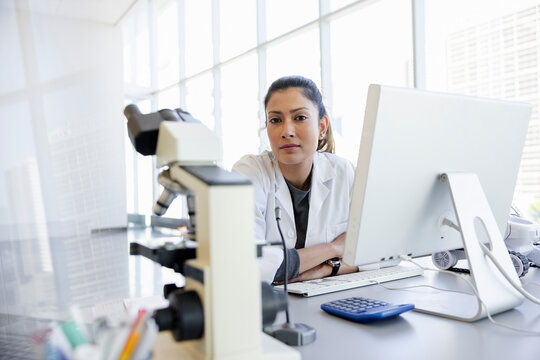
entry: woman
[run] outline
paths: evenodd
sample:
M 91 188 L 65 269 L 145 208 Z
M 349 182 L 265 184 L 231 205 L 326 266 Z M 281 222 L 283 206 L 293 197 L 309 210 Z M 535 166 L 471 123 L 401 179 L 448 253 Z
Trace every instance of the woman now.
M 343 252 L 354 174 L 354 168 L 350 162 L 333 154 L 334 144 L 330 123 L 319 91 L 313 81 L 300 76 L 291 76 L 278 79 L 271 85 L 265 98 L 266 122 L 267 132 L 272 152 L 266 151 L 259 155 L 246 155 L 234 165 L 233 170 L 245 175 L 253 181 L 255 196 L 256 238 L 273 243 L 282 243 L 276 222 L 275 207 L 281 207 L 281 225 L 288 252 L 288 269 L 284 268 L 282 249 L 264 247 L 261 262 L 261 278 L 266 281 L 282 281 L 285 275 L 292 281 L 301 281 L 357 271 L 357 267 L 350 267 L 340 263 Z

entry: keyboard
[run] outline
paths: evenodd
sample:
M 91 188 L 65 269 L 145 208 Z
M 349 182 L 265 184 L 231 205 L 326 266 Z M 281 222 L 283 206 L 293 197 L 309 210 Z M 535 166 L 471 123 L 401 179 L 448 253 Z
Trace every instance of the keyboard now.
M 289 293 L 301 295 L 307 297 L 345 290 L 371 285 L 377 282 L 381 283 L 401 279 L 422 275 L 423 271 L 421 268 L 401 265 L 388 267 L 372 270 L 362 271 L 320 279 L 288 284 L 287 289 Z M 279 289 L 283 289 L 282 285 L 274 287 Z

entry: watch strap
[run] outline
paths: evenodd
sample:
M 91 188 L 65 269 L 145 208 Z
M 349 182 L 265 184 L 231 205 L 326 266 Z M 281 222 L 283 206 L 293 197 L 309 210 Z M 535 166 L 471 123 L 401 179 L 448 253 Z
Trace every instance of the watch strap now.
M 330 275 L 330 276 L 334 276 L 337 275 L 338 272 L 341 264 L 338 258 L 333 258 L 326 261 L 326 263 L 332 267 L 332 271 Z

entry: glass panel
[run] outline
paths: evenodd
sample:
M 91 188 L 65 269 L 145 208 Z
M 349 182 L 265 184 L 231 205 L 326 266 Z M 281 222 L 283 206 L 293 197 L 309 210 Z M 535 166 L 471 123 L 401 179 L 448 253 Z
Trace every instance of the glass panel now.
M 2 44 L 2 49 L 5 55 L 8 51 L 10 56 L 3 56 L 2 65 L 0 68 L 0 77 L 3 81 L 0 81 L 0 94 L 6 94 L 23 88 L 26 82 L 24 68 L 24 62 L 22 58 L 21 45 L 18 28 L 16 10 L 8 8 L 3 8 L 0 12 L 0 44 Z
M 336 139 L 336 153 L 347 158 L 356 164 L 358 153 L 368 87 L 370 83 L 401 86 L 413 86 L 411 74 L 412 56 L 411 11 L 409 2 L 397 0 L 387 0 L 376 2 L 357 11 L 331 22 L 331 58 L 332 90 L 333 108 L 329 109 Z
M 38 163 L 38 155 L 32 120 L 31 107 L 29 102 L 24 101 L 0 106 L 0 123 L 2 127 L 0 138 L 0 150 L 3 158 L 0 164 L 0 210 L 0 224 L 29 224 L 44 223 L 46 218 L 42 203 L 43 195 L 41 191 Z
M 249 55 L 222 68 L 221 84 L 222 86 L 222 97 L 221 101 L 223 136 L 223 167 L 230 169 L 235 162 L 242 156 L 246 154 L 257 154 L 259 142 L 258 133 L 259 128 L 258 111 L 259 107 L 258 100 L 257 55 Z M 245 76 L 245 74 L 251 74 L 254 76 Z
M 514 197 L 514 201 L 523 215 L 540 220 L 540 122 L 538 111 L 540 100 L 540 87 L 538 83 L 540 36 L 540 6 L 529 0 L 521 0 L 509 2 L 484 0 L 472 2 L 462 0 L 449 3 L 439 0 L 426 2 L 426 81 L 429 89 L 528 102 L 533 108 Z
M 206 72 L 204 74 L 186 82 L 186 105 L 185 110 L 191 113 L 195 118 L 199 120 L 213 131 L 215 126 L 214 119 L 213 78 L 211 72 Z
M 129 137 L 129 134 L 127 126 L 124 127 L 125 135 L 124 141 L 125 145 L 125 153 L 126 175 L 126 209 L 127 213 L 134 213 L 136 210 L 135 198 L 136 198 L 135 188 L 134 184 L 135 174 L 134 164 L 135 152 L 134 148 Z M 133 102 L 129 99 L 125 99 L 124 106 L 127 106 Z
M 186 45 L 185 54 L 186 72 L 186 76 L 189 76 L 208 68 L 213 64 L 212 37 L 211 5 L 209 0 L 199 0 L 197 1 L 185 1 L 185 27 Z
M 143 3 L 135 10 L 134 14 L 125 21 L 122 26 L 124 49 L 124 81 L 129 84 L 148 87 L 150 86 L 150 61 L 148 21 L 148 3 Z
M 179 78 L 179 61 L 178 16 L 178 9 L 176 1 L 169 1 L 159 8 L 157 20 L 157 60 L 158 76 L 157 83 L 159 88 L 178 82 Z
M 155 181 L 154 168 L 151 156 L 143 156 L 136 152 L 132 146 L 135 159 L 137 172 L 133 175 L 137 177 L 136 187 L 138 203 L 136 205 L 135 212 L 141 214 L 152 215 L 152 208 L 154 204 L 153 193 L 153 185 Z M 151 112 L 151 104 L 150 100 L 146 100 L 136 103 L 143 114 Z
M 146 28 L 136 35 L 135 42 L 135 83 L 141 86 L 150 87 L 150 78 L 149 41 L 149 33 L 148 28 Z
M 267 73 L 268 85 L 275 80 L 280 77 L 288 75 L 301 75 L 311 79 L 320 87 L 320 63 L 319 32 L 317 27 L 311 30 L 300 34 L 292 38 L 268 48 L 267 53 Z
M 157 94 L 157 106 L 158 110 L 165 109 L 165 108 L 172 109 L 176 109 L 180 107 L 180 95 L 178 86 L 173 86 L 173 87 L 161 92 Z M 167 217 L 172 217 L 179 218 L 183 216 L 182 207 L 183 201 L 181 196 L 180 196 L 172 202 L 167 211 L 165 215 Z M 162 193 L 163 187 L 156 183 L 156 185 L 159 189 L 157 195 L 158 196 Z
M 293 1 L 285 0 L 272 0 L 270 1 L 266 1 L 266 10 L 267 18 L 266 22 L 267 28 L 267 39 L 272 39 L 289 31 L 299 27 L 311 21 L 315 20 L 318 16 L 318 0 L 297 0 Z
M 221 62 L 256 46 L 257 38 L 257 26 L 256 21 L 257 17 L 256 6 L 256 1 L 250 0 L 237 0 L 233 3 L 229 1 L 220 0 L 220 44 L 221 42 L 220 56 Z
M 157 107 L 159 110 L 164 108 L 173 109 L 180 107 L 180 101 L 179 86 L 174 86 L 157 94 Z
M 330 10 L 333 11 L 337 10 L 341 8 L 354 2 L 356 1 L 354 0 L 330 0 Z

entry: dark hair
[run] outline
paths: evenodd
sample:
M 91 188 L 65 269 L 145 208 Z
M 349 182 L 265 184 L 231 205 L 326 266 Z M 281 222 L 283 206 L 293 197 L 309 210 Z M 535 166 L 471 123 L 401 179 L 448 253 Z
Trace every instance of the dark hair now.
M 264 100 L 265 110 L 269 101 L 269 100 L 274 93 L 278 91 L 282 91 L 291 88 L 301 88 L 304 96 L 313 102 L 318 107 L 319 120 L 325 116 L 328 116 L 325 106 L 324 106 L 321 93 L 314 82 L 307 78 L 297 75 L 292 76 L 286 76 L 278 79 L 272 83 L 268 90 Z M 318 141 L 317 151 L 333 153 L 335 152 L 335 144 L 332 132 L 332 128 L 329 120 L 327 131 L 325 136 Z

